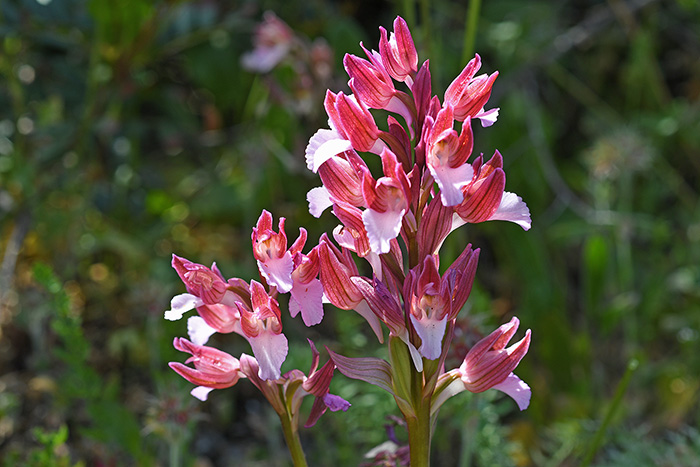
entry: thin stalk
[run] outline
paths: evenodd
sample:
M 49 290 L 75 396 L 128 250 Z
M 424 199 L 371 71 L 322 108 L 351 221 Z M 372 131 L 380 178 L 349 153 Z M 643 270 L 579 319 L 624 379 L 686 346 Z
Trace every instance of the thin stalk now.
M 181 465 L 180 454 L 180 443 L 172 439 L 169 444 L 169 467 L 178 467 Z
M 607 411 L 603 420 L 595 435 L 586 455 L 581 464 L 582 467 L 586 467 L 590 464 L 598 450 L 600 449 L 603 437 L 617 409 L 621 405 L 622 399 L 631 380 L 632 375 L 639 365 L 639 361 L 633 357 L 628 363 L 626 371 L 616 389 L 616 391 L 610 406 Z
M 420 0 L 421 16 L 421 27 L 422 31 L 423 43 L 425 48 L 426 56 L 433 57 L 432 48 L 432 36 L 431 15 L 430 10 L 431 0 Z
M 308 466 L 302 446 L 299 437 L 297 426 L 292 420 L 290 414 L 280 414 L 280 418 L 286 443 L 295 467 L 306 467 Z
M 416 26 L 416 18 L 415 13 L 414 0 L 402 0 L 403 17 L 410 26 Z
M 421 400 L 415 410 L 415 417 L 406 417 L 410 455 L 410 465 L 413 467 L 428 467 L 430 463 L 431 427 L 430 404 Z
M 464 34 L 464 36 L 462 63 L 466 63 L 473 57 L 475 48 L 475 41 L 481 4 L 481 0 L 470 0 L 467 12 L 466 27 Z
M 633 198 L 632 173 L 628 171 L 622 171 L 619 181 L 619 196 L 618 211 L 624 214 L 625 218 L 618 223 L 616 227 L 616 252 L 618 268 L 618 279 L 621 290 L 628 293 L 634 290 L 634 276 L 635 272 L 632 251 L 631 239 L 633 226 L 629 217 L 633 213 L 632 202 Z M 626 342 L 628 346 L 631 344 L 632 348 L 636 349 L 639 343 L 638 321 L 641 317 L 637 316 L 633 319 L 625 320 Z M 634 312 L 638 315 L 640 310 L 635 306 Z

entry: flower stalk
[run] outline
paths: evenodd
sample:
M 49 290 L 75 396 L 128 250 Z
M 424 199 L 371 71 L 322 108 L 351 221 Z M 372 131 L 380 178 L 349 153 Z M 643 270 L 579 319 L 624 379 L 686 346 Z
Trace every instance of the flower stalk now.
M 308 466 L 299 435 L 298 424 L 294 419 L 294 416 L 288 412 L 278 414 L 282 425 L 282 429 L 286 443 L 295 467 L 306 467 Z
M 528 231 L 531 224 L 529 209 L 519 196 L 505 191 L 506 180 L 501 152 L 497 151 L 486 162 L 483 155 L 473 156 L 475 121 L 487 128 L 497 121 L 499 108 L 486 109 L 498 72 L 476 75 L 483 63 L 476 54 L 444 92 L 443 100 L 433 94 L 428 60 L 419 66 L 418 55 L 406 21 L 397 16 L 391 32 L 380 27 L 379 52 L 362 47 L 367 58 L 347 54 L 343 60 L 352 94 L 328 91 L 324 102 L 329 128 L 321 128 L 311 137 L 304 156 L 308 170 L 318 174 L 322 185 L 308 192 L 309 212 L 318 218 L 328 209 L 341 223 L 304 254 L 308 232 L 302 227 L 296 240 L 289 245 L 284 218 L 279 218 L 276 229 L 271 212 L 262 212 L 250 238 L 260 277 L 255 279 L 226 278 L 215 264 L 207 267 L 173 255 L 173 265 L 188 291 L 173 298 L 165 319 L 176 320 L 193 308 L 198 314 L 187 319 L 190 339 L 174 339 L 176 349 L 192 354 L 184 363 L 171 362 L 171 368 L 197 386 L 191 393 L 204 401 L 211 390 L 228 388 L 246 378 L 261 391 L 281 419 L 284 436 L 295 466 L 307 466 L 299 435 L 301 399 L 313 395 L 314 402 L 304 427 L 312 427 L 325 411 L 347 411 L 351 404 L 328 391 L 336 367 L 344 376 L 377 385 L 392 395 L 405 421 L 410 445 L 398 448 L 393 459 L 401 465 L 429 466 L 432 432 L 441 404 L 462 391 L 477 393 L 496 388 L 511 397 L 522 411 L 530 404 L 531 388 L 513 373 L 529 348 L 532 332 L 508 347 L 520 324 L 516 316 L 473 345 L 458 368 L 445 369 L 459 317 L 472 289 L 480 251 L 469 243 L 450 265 L 440 267 L 440 250 L 448 235 L 462 225 L 497 220 L 511 221 Z M 297 369 L 282 371 L 289 348 L 278 296 L 289 292 L 289 318 L 300 315 L 305 326 L 317 325 L 324 319 L 324 303 L 362 315 L 380 342 L 388 345 L 389 361 L 373 357 L 349 358 L 327 349 L 329 360 L 320 367 L 320 354 L 311 341 L 312 363 L 308 374 Z M 271 64 L 287 51 L 290 32 L 276 17 L 266 15 L 269 31 L 259 30 L 260 53 Z M 237 358 L 204 344 L 213 333 L 237 334 L 248 341 L 253 354 Z M 371 109 L 388 111 L 387 125 L 376 122 Z M 365 259 L 372 274 L 363 277 L 356 260 Z M 366 161 L 380 158 L 381 173 L 375 163 Z

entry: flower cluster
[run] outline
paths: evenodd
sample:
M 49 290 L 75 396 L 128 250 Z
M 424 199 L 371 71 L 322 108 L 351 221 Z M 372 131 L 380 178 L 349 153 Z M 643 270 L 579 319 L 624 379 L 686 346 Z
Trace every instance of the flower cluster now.
M 312 423 L 327 409 L 347 409 L 349 403 L 328 393 L 331 378 L 336 367 L 345 376 L 369 382 L 390 391 L 408 422 L 409 437 L 419 429 L 409 421 L 432 416 L 448 397 L 465 390 L 477 393 L 494 387 L 510 395 L 522 410 L 529 405 L 530 388 L 512 372 L 529 349 L 530 331 L 518 342 L 507 348 L 520 323 L 515 317 L 472 347 L 460 367 L 445 372 L 444 365 L 457 317 L 470 295 L 480 252 L 468 244 L 456 260 L 441 271 L 439 251 L 448 234 L 464 224 L 504 219 L 530 229 L 530 212 L 519 196 L 506 191 L 502 156 L 498 151 L 486 162 L 483 155 L 472 157 L 473 141 L 472 120 L 479 120 L 484 128 L 497 122 L 498 108 L 486 109 L 497 73 L 477 75 L 482 63 L 477 54 L 445 91 L 443 99 L 433 95 L 428 60 L 419 67 L 418 56 L 406 22 L 397 16 L 391 33 L 380 27 L 379 52 L 362 47 L 367 58 L 347 54 L 343 60 L 351 93 L 327 91 L 324 104 L 328 117 L 328 128 L 318 130 L 309 140 L 305 156 L 308 169 L 318 174 L 322 184 L 307 194 L 310 212 L 318 218 L 328 209 L 341 222 L 331 235 L 323 234 L 316 245 L 303 254 L 308 235 L 302 227 L 298 238 L 289 246 L 283 217 L 275 230 L 272 215 L 264 210 L 252 232 L 252 245 L 261 280 L 225 279 L 215 264 L 209 268 L 173 255 L 173 265 L 188 291 L 174 298 L 165 318 L 178 320 L 186 310 L 196 309 L 198 315 L 188 319 L 189 339 L 175 339 L 175 348 L 190 354 L 194 368 L 171 362 L 172 369 L 199 387 L 193 393 L 203 399 L 209 390 L 229 387 L 245 376 L 264 393 L 278 412 L 297 417 L 300 397 L 311 394 L 317 399 L 308 422 Z M 312 343 L 313 363 L 308 377 L 298 370 L 280 372 L 288 350 L 277 295 L 290 293 L 289 312 L 293 318 L 300 313 L 305 326 L 317 325 L 324 317 L 324 301 L 344 310 L 354 310 L 364 318 L 381 343 L 388 328 L 390 361 L 374 358 L 347 358 L 328 350 L 331 359 L 319 370 L 319 355 Z M 237 358 L 203 344 L 214 333 L 237 333 L 249 342 L 253 355 Z M 355 258 L 365 258 L 372 277 L 362 276 Z M 378 124 L 371 110 L 382 110 L 389 114 L 385 125 Z M 369 169 L 381 165 L 381 173 Z

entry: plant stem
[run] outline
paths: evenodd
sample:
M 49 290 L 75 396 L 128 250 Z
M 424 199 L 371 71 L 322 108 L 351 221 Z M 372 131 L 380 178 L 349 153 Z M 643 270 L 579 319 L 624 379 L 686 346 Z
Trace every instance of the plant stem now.
M 404 15 L 404 18 L 410 26 L 414 26 L 414 28 L 416 24 L 416 20 L 414 0 L 402 0 L 402 7 Z
M 308 466 L 302 446 L 299 437 L 297 426 L 292 420 L 291 415 L 286 413 L 287 414 L 279 414 L 283 429 L 284 436 L 289 451 L 292 457 L 293 463 L 295 467 L 306 467 Z
M 405 417 L 407 424 L 409 442 L 410 458 L 410 463 L 411 467 L 428 467 L 430 463 L 431 428 L 430 423 L 430 405 L 428 399 L 427 403 L 421 400 L 419 406 L 415 408 L 415 416 Z
M 169 467 L 178 467 L 181 465 L 180 456 L 180 443 L 172 439 L 169 444 Z
M 623 397 L 630 382 L 632 375 L 639 365 L 639 361 L 633 357 L 628 363 L 626 371 L 616 389 L 615 394 L 602 422 L 595 435 L 586 455 L 581 464 L 582 467 L 586 467 L 590 464 L 601 445 L 605 433 L 617 409 L 620 405 Z
M 462 63 L 466 63 L 474 55 L 475 41 L 480 10 L 481 0 L 470 0 L 467 15 L 463 49 Z
M 426 56 L 433 56 L 432 43 L 432 36 L 431 15 L 430 10 L 431 2 L 428 0 L 420 0 L 421 20 L 421 25 L 423 41 L 425 49 Z

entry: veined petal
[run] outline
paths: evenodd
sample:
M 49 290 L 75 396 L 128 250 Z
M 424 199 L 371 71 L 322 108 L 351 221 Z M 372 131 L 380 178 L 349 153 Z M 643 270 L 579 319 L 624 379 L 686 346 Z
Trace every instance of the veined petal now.
M 191 390 L 190 394 L 201 401 L 206 401 L 210 392 L 214 390 L 214 388 L 207 387 L 203 386 L 198 386 Z
M 309 204 L 309 212 L 318 219 L 325 210 L 333 205 L 333 202 L 328 191 L 325 187 L 317 187 L 310 190 L 307 194 L 307 200 Z
M 378 254 L 388 253 L 390 250 L 390 241 L 398 236 L 402 225 L 402 220 L 406 210 L 396 211 L 387 210 L 383 213 L 368 209 L 363 212 L 362 216 L 369 240 L 372 251 Z
M 346 357 L 335 353 L 327 349 L 330 356 L 339 371 L 346 377 L 367 382 L 383 389 L 394 395 L 391 378 L 391 367 L 388 362 L 382 359 L 373 357 L 355 358 Z
M 442 346 L 442 341 L 445 333 L 447 321 L 446 314 L 442 319 L 438 320 L 430 318 L 424 318 L 419 320 L 411 313 L 410 318 L 413 325 L 422 342 L 421 346 L 418 350 L 422 356 L 430 360 L 434 360 L 440 357 Z
M 529 210 L 527 206 L 522 200 L 522 198 L 511 192 L 504 192 L 499 207 L 489 220 L 504 220 L 513 222 L 519 225 L 526 231 L 531 228 L 531 219 Z
M 322 321 L 324 314 L 322 298 L 323 296 L 323 287 L 319 279 L 314 279 L 308 283 L 295 282 L 294 286 L 291 290 L 291 295 L 289 303 L 290 314 L 294 318 L 301 310 L 302 319 L 305 325 L 308 327 L 318 324 Z
M 197 307 L 204 305 L 203 300 L 189 293 L 175 295 L 171 301 L 171 309 L 166 311 L 164 316 L 166 320 L 175 321 L 181 319 L 184 313 Z
M 531 398 L 531 388 L 522 380 L 513 373 L 510 373 L 508 377 L 503 382 L 493 386 L 493 388 L 501 391 L 514 399 L 521 411 L 526 409 L 529 405 Z
M 289 292 L 293 286 L 293 282 L 291 276 L 293 269 L 293 260 L 288 250 L 281 258 L 274 259 L 269 259 L 264 262 L 258 260 L 257 262 L 260 272 L 270 285 L 276 286 L 279 291 L 283 293 Z
M 192 343 L 196 345 L 204 345 L 213 334 L 218 331 L 207 324 L 201 316 L 193 316 L 188 319 L 187 325 L 188 335 Z
M 307 166 L 312 172 L 316 173 L 321 165 L 330 158 L 353 148 L 350 141 L 343 139 L 337 131 L 328 129 L 319 129 L 311 138 L 306 148 L 305 155 Z
M 435 167 L 428 163 L 429 169 L 440 189 L 441 199 L 444 206 L 448 207 L 460 204 L 464 198 L 461 188 L 467 185 L 471 182 L 473 175 L 473 167 L 466 163 L 458 167 L 452 168 L 445 164 Z
M 281 374 L 281 366 L 286 358 L 288 351 L 288 342 L 285 334 L 275 334 L 271 332 L 262 332 L 254 338 L 247 338 L 250 344 L 254 355 L 259 365 L 258 376 L 263 380 L 275 380 L 280 378 Z

